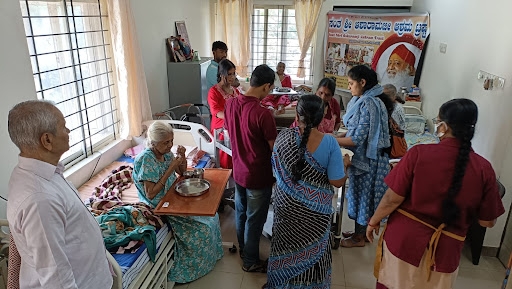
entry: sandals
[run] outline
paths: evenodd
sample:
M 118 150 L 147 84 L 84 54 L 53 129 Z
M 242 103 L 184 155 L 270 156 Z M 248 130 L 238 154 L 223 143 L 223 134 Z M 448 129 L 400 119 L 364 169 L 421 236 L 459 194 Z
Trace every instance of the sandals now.
M 261 261 L 259 262 L 254 264 L 249 267 L 242 266 L 242 270 L 246 272 L 255 273 L 267 273 L 268 261 Z
M 342 236 L 345 238 L 351 238 L 355 233 L 356 232 L 348 231 L 344 231 L 346 232 L 342 232 Z M 369 242 L 368 238 L 365 236 L 364 235 L 365 242 Z
M 356 238 L 353 236 L 349 237 L 342 240 L 341 240 L 340 244 L 341 246 L 346 248 L 359 247 L 363 247 L 365 246 L 365 242 L 364 238 Z

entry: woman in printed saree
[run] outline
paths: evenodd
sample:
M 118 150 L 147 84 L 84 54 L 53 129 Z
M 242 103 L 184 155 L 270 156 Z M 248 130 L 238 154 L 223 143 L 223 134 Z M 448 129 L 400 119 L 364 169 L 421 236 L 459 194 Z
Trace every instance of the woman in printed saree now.
M 303 95 L 298 102 L 296 118 L 299 123 L 298 127 L 286 129 L 279 134 L 276 140 L 272 157 L 272 164 L 276 183 L 273 189 L 274 218 L 271 248 L 267 273 L 268 281 L 263 288 L 330 288 L 331 276 L 331 245 L 329 235 L 330 231 L 332 208 L 332 200 L 334 193 L 333 186 L 340 187 L 345 183 L 344 165 L 349 165 L 348 157 L 342 158 L 341 151 L 334 137 L 318 131 L 318 127 L 323 117 L 323 102 L 317 95 Z
M 393 105 L 390 98 L 383 94 L 383 88 L 378 84 L 376 72 L 363 65 L 359 65 L 352 68 L 348 73 L 349 88 L 353 96 L 343 117 L 343 121 L 348 130 L 346 134 L 337 138 L 338 144 L 353 151 L 352 165 L 348 170 L 348 176 L 350 180 L 350 185 L 347 191 L 346 196 L 348 203 L 348 216 L 355 221 L 355 231 L 342 233 L 345 238 L 341 242 L 342 247 L 363 247 L 365 243 L 365 234 L 368 219 L 372 216 L 387 188 L 383 180 L 389 171 L 389 154 L 390 142 L 388 118 L 388 111 L 392 113 Z
M 442 105 L 434 122 L 435 132 L 440 139 L 440 144 L 425 144 L 412 147 L 385 179 L 389 188 L 368 224 L 367 237 L 373 242 L 373 232 L 379 233 L 380 221 L 389 214 L 389 219 L 379 241 L 374 273 L 377 278 L 377 288 L 388 288 L 451 289 L 456 278 L 465 236 L 470 225 L 477 221 L 483 227 L 493 227 L 497 217 L 504 213 L 504 208 L 500 198 L 499 189 L 494 170 L 489 162 L 472 150 L 471 143 L 475 130 L 478 112 L 476 104 L 468 99 L 453 99 Z
M 205 275 L 211 271 L 217 262 L 223 255 L 222 243 L 218 215 L 212 217 L 190 216 L 166 216 L 176 238 L 176 247 L 174 255 L 174 262 L 168 273 L 168 280 L 180 283 L 185 283 L 193 281 Z M 133 178 L 141 201 L 155 208 L 176 180 L 176 173 L 181 175 L 186 169 L 185 148 L 180 146 L 176 156 L 170 151 L 173 145 L 174 134 L 171 125 L 156 120 L 148 129 L 147 136 L 147 148 L 137 156 L 134 162 Z

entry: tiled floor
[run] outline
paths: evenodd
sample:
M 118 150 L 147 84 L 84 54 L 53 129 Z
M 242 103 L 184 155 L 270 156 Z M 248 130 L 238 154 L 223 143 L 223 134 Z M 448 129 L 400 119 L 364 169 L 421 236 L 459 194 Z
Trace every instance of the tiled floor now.
M 375 245 L 369 245 L 362 248 L 358 248 L 333 250 L 333 268 L 332 289 L 352 289 L 375 288 L 375 279 L 373 275 L 373 263 L 375 255 Z M 266 281 L 266 274 L 256 273 L 246 273 L 241 268 L 242 264 L 238 254 L 230 253 L 225 247 L 225 255 L 217 264 L 213 271 L 204 277 L 188 284 L 176 285 L 176 289 L 236 289 L 240 288 L 247 289 L 259 289 Z M 473 266 L 466 251 L 460 263 L 459 275 L 454 289 L 499 289 L 505 273 L 504 267 L 497 258 L 482 257 L 479 266 Z M 226 206 L 225 212 L 220 215 L 223 241 L 236 242 L 234 219 L 234 211 Z M 262 237 L 260 245 L 261 250 L 260 254 L 262 259 L 267 258 L 269 254 L 270 244 L 269 240 Z M 352 224 L 345 215 L 343 225 L 348 230 Z

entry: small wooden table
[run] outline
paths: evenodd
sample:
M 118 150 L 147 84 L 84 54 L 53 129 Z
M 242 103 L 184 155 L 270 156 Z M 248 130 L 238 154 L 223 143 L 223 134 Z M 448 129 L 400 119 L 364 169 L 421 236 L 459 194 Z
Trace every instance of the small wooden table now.
M 213 169 L 205 169 L 204 178 L 205 179 L 210 182 L 210 188 L 208 192 L 200 196 L 194 197 L 185 197 L 178 194 L 175 189 L 175 184 L 183 179 L 183 177 L 178 178 L 171 188 L 161 200 L 154 211 L 155 214 L 160 215 L 202 216 L 214 216 L 216 213 L 231 173 L 231 169 L 211 168 Z M 169 206 L 165 208 L 162 206 L 164 202 L 168 202 Z

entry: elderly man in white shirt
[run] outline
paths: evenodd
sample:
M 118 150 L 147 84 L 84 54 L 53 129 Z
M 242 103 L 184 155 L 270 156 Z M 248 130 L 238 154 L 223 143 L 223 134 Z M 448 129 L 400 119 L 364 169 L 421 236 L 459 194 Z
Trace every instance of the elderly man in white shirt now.
M 102 236 L 97 222 L 80 199 L 75 188 L 62 175 L 64 168 L 59 161 L 61 157 L 69 148 L 69 133 L 62 113 L 50 102 L 35 100 L 17 104 L 8 114 L 8 129 L 11 140 L 20 150 L 18 165 L 14 168 L 9 182 L 8 193 L 7 215 L 10 231 L 21 257 L 19 285 L 21 289 L 51 288 L 55 289 L 66 288 L 99 288 L 104 289 L 111 288 L 113 280 L 107 258 Z

